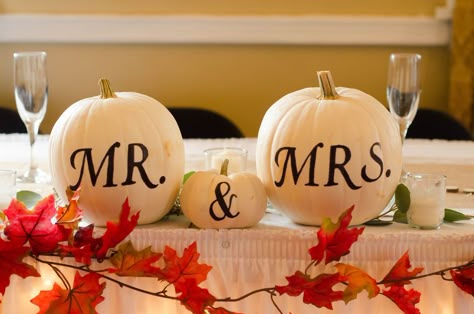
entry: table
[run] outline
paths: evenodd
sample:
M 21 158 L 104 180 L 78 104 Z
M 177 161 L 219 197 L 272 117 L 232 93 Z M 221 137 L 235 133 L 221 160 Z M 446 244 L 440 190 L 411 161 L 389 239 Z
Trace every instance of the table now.
M 184 217 L 173 218 L 150 225 L 136 227 L 130 238 L 138 249 L 151 245 L 154 250 L 162 252 L 165 245 L 171 246 L 181 255 L 184 248 L 196 241 L 201 256 L 200 262 L 213 266 L 205 286 L 215 295 L 237 297 L 254 289 L 286 284 L 285 276 L 293 274 L 297 270 L 304 270 L 310 260 L 307 249 L 317 244 L 316 232 L 318 228 L 294 224 L 277 211 L 271 210 L 255 228 L 239 230 L 200 230 L 188 227 L 189 223 Z M 352 264 L 367 271 L 379 281 L 407 250 L 413 267 L 424 267 L 426 273 L 467 262 L 474 257 L 474 222 L 469 221 L 460 223 L 446 223 L 439 230 L 431 231 L 414 230 L 403 224 L 395 224 L 384 227 L 367 227 L 353 247 L 350 254 L 342 258 L 342 262 Z M 474 142 L 406 139 L 403 151 L 407 170 L 446 173 L 448 185 L 456 185 L 462 188 L 474 186 Z M 413 287 L 422 293 L 418 307 L 422 313 L 461 314 L 474 313 L 474 299 L 450 283 L 442 280 L 438 277 L 430 277 L 413 281 Z M 104 294 L 105 300 L 96 307 L 99 313 L 188 313 L 179 303 L 147 296 L 123 289 L 108 282 Z M 401 313 L 397 306 L 382 296 L 369 300 L 364 292 L 346 306 L 343 302 L 334 302 L 334 312 L 303 304 L 301 297 L 277 297 L 276 301 L 284 313 Z M 39 289 L 50 289 L 54 277 L 48 268 L 41 266 L 42 279 L 30 278 L 24 280 L 14 276 L 3 298 L 3 313 L 35 313 L 38 308 L 25 301 L 37 294 Z M 202 149 L 219 146 L 232 146 L 248 148 L 249 154 L 249 171 L 255 171 L 255 138 L 240 139 L 206 140 L 185 140 L 187 170 L 200 170 L 203 166 Z M 0 168 L 17 168 L 26 163 L 28 156 L 27 138 L 23 135 L 0 135 Z M 221 304 L 231 310 L 247 313 L 277 313 L 267 294 L 258 294 L 235 304 Z M 446 206 L 458 209 L 469 214 L 474 214 L 474 198 L 472 194 L 448 193 Z M 125 281 L 145 289 L 157 290 L 155 279 L 130 278 Z M 47 136 L 41 136 L 38 141 L 40 162 L 47 169 Z M 47 193 L 51 187 L 19 186 Z

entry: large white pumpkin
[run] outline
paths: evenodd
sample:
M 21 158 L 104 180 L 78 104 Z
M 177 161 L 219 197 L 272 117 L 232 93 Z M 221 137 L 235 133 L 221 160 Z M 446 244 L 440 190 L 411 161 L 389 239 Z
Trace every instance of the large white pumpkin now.
M 270 107 L 263 118 L 258 135 L 256 157 L 257 172 L 265 186 L 269 198 L 273 206 L 289 216 L 294 222 L 312 225 L 320 225 L 325 216 L 335 221 L 343 211 L 355 204 L 351 224 L 360 224 L 377 216 L 389 202 L 400 179 L 402 160 L 402 145 L 398 125 L 384 106 L 371 96 L 358 90 L 341 87 L 335 88 L 329 71 L 320 71 L 318 75 L 321 88 L 307 88 L 293 92 L 283 97 Z
M 69 107 L 60 117 L 55 124 L 50 135 L 50 167 L 54 187 L 63 202 L 67 201 L 66 189 L 70 186 L 74 189 L 81 188 L 79 205 L 84 212 L 85 220 L 100 226 L 105 225 L 107 221 L 117 221 L 123 202 L 128 198 L 132 212 L 140 211 L 139 224 L 151 223 L 163 217 L 172 206 L 177 196 L 184 173 L 184 144 L 178 125 L 169 111 L 157 100 L 142 94 L 130 92 L 121 92 L 113 93 L 107 80 L 101 79 L 99 83 L 101 90 L 101 95 L 80 100 Z

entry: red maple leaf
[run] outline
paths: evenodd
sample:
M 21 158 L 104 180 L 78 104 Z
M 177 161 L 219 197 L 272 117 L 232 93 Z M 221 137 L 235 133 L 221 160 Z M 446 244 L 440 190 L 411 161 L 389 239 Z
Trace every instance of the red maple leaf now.
M 185 279 L 178 281 L 174 284 L 176 292 L 179 294 L 177 298 L 180 300 L 181 304 L 185 306 L 189 310 L 195 314 L 207 313 L 205 311 L 208 307 L 212 306 L 215 301 L 215 297 L 211 295 L 207 289 L 201 288 L 198 286 L 196 280 L 193 278 L 185 278 Z
M 59 245 L 59 254 L 62 258 L 63 257 L 70 255 L 74 256 L 76 262 L 85 264 L 86 265 L 91 265 L 92 259 L 94 256 L 94 251 L 92 250 L 90 245 L 80 246 L 82 247 L 77 247 L 69 245 L 65 246 L 63 245 Z
M 56 212 L 54 196 L 50 195 L 37 203 L 31 211 L 21 202 L 15 199 L 10 204 L 8 208 L 4 211 L 8 219 L 8 223 L 4 231 L 4 233 L 10 241 L 24 243 L 29 243 L 34 254 L 47 253 L 51 252 L 55 250 L 59 242 L 66 240 L 71 232 L 53 223 L 51 218 L 55 217 Z
M 412 267 L 411 266 L 408 254 L 406 251 L 403 256 L 399 259 L 382 281 L 386 287 L 393 285 L 403 285 L 411 283 L 408 278 L 415 276 L 424 270 L 422 267 L 415 268 L 411 271 L 407 270 Z
M 318 245 L 308 249 L 312 259 L 320 263 L 326 254 L 325 264 L 327 264 L 333 261 L 337 261 L 343 256 L 349 254 L 349 249 L 363 231 L 365 227 L 347 229 L 352 217 L 351 214 L 355 206 L 353 206 L 341 214 L 336 225 L 328 218 L 323 219 L 321 227 L 317 234 L 318 238 Z
M 182 257 L 178 257 L 176 251 L 166 245 L 163 255 L 165 263 L 165 267 L 161 271 L 162 278 L 167 281 L 174 284 L 178 283 L 187 279 L 194 279 L 197 285 L 206 279 L 208 272 L 213 268 L 205 264 L 199 264 L 198 259 L 200 255 L 197 251 L 197 245 L 194 241 L 189 247 L 185 248 Z
M 64 257 L 68 255 L 68 254 L 72 254 L 77 262 L 89 265 L 91 264 L 92 257 L 94 257 L 96 253 L 102 245 L 102 238 L 93 238 L 94 226 L 95 225 L 91 224 L 84 227 L 79 227 L 79 229 L 75 232 L 72 245 L 70 242 L 67 246 L 61 245 L 59 246 L 60 250 L 60 255 Z
M 94 224 L 90 224 L 84 227 L 79 227 L 79 229 L 75 232 L 74 237 L 73 245 L 78 248 L 81 247 L 89 245 L 91 248 L 92 252 L 97 252 L 100 248 L 102 245 L 102 238 L 94 238 Z
M 104 258 L 110 248 L 113 248 L 128 236 L 133 230 L 136 226 L 139 218 L 139 212 L 131 216 L 129 221 L 130 209 L 129 203 L 127 198 L 123 204 L 118 223 L 107 222 L 106 226 L 106 230 L 104 234 L 101 238 L 102 240 L 102 244 L 100 248 L 97 252 L 96 257 L 100 260 Z
M 90 265 L 92 257 L 96 257 L 98 261 L 102 261 L 106 256 L 109 249 L 113 248 L 128 236 L 133 230 L 137 224 L 139 213 L 132 215 L 129 221 L 130 207 L 127 198 L 122 206 L 122 207 L 118 223 L 111 222 L 107 222 L 106 226 L 106 230 L 102 236 L 97 238 L 94 237 L 94 225 L 92 224 L 85 227 L 79 227 L 74 236 L 73 243 L 70 243 L 66 246 L 60 246 L 60 254 L 63 256 L 70 254 L 74 255 L 76 261 L 89 265 Z
M 451 270 L 450 273 L 452 277 L 454 282 L 460 289 L 474 297 L 474 266 L 471 265 L 471 266 L 457 270 Z
M 9 241 L 5 241 L 0 238 L 0 295 L 4 294 L 6 288 L 9 284 L 11 275 L 15 274 L 23 278 L 30 277 L 28 276 L 40 277 L 40 275 L 34 267 L 23 262 L 24 258 L 29 255 L 30 249 L 31 248 L 25 247 L 18 243 Z
M 137 251 L 132 244 L 129 240 L 128 242 L 121 244 L 118 249 L 110 259 L 110 261 L 115 268 L 110 268 L 107 270 L 120 276 L 150 277 L 155 277 L 159 272 L 160 268 L 152 265 L 160 259 L 162 255 L 161 253 L 156 253 L 151 250 L 151 246 L 147 247 L 141 251 Z
M 406 314 L 420 314 L 420 310 L 415 307 L 418 302 L 419 304 L 421 293 L 413 289 L 408 290 L 407 291 L 403 285 L 392 285 L 389 290 L 382 291 L 382 294 L 389 298 L 391 300 Z
M 312 304 L 318 307 L 325 307 L 332 310 L 332 302 L 336 301 L 343 300 L 344 295 L 343 291 L 336 291 L 332 290 L 334 285 L 338 283 L 343 282 L 345 278 L 336 273 L 337 274 L 321 274 L 314 278 L 311 278 L 298 270 L 294 275 L 286 277 L 288 281 L 288 285 L 284 286 L 275 286 L 275 290 L 280 293 L 280 295 L 285 293 L 291 296 L 297 296 L 303 293 L 303 302 L 307 304 Z
M 101 296 L 105 287 L 105 282 L 101 284 L 99 283 L 100 275 L 96 273 L 89 273 L 82 277 L 77 271 L 76 273 L 72 289 L 63 289 L 56 282 L 51 290 L 42 291 L 30 301 L 40 308 L 39 314 L 47 313 L 50 314 L 61 314 L 65 313 L 72 314 L 97 313 L 95 307 L 105 299 Z

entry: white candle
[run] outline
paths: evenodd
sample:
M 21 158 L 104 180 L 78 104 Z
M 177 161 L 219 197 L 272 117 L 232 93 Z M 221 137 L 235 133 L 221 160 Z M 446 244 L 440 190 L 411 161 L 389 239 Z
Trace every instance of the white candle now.
M 16 192 L 16 175 L 15 171 L 7 170 L 0 170 L 0 210 L 6 209 L 9 205 L 11 201 L 15 196 Z
M 206 161 L 206 169 L 214 169 L 220 171 L 222 165 L 225 159 L 229 160 L 228 168 L 227 170 L 228 174 L 233 173 L 244 171 L 246 167 L 247 153 L 246 149 L 236 148 L 213 148 L 205 151 Z
M 12 197 L 7 195 L 3 195 L 1 191 L 0 192 L 0 210 L 4 210 L 4 209 L 8 208 L 9 205 L 12 199 Z
M 412 199 L 411 203 L 410 208 L 407 213 L 407 217 L 414 225 L 427 228 L 431 227 L 435 228 L 439 226 L 442 222 L 444 217 L 444 199 L 436 198 L 426 199 L 423 198 L 419 199 Z
M 413 227 L 424 229 L 436 229 L 443 223 L 444 216 L 446 192 L 445 187 L 445 177 L 441 175 L 431 174 L 415 174 L 409 173 L 405 181 L 410 192 L 411 203 L 407 213 L 408 224 Z

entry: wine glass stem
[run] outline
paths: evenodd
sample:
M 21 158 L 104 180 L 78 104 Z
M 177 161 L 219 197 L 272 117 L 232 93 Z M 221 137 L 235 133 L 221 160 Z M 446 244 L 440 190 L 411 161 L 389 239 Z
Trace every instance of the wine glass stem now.
M 30 168 L 29 166 L 30 173 L 36 169 L 38 168 L 36 161 L 35 145 L 39 129 L 40 122 L 39 121 L 36 121 L 32 122 L 26 123 L 26 128 L 29 136 L 30 148 Z
M 408 129 L 409 125 L 409 123 L 405 121 L 400 121 L 399 124 L 400 133 L 402 144 L 402 145 L 404 144 Z
M 402 146 L 403 149 L 403 147 L 407 133 L 408 128 L 410 123 L 402 120 L 400 121 L 399 122 L 399 128 Z M 401 183 L 404 183 L 407 173 L 406 169 L 405 168 L 404 161 L 402 161 L 402 166 L 401 177 L 400 179 Z

